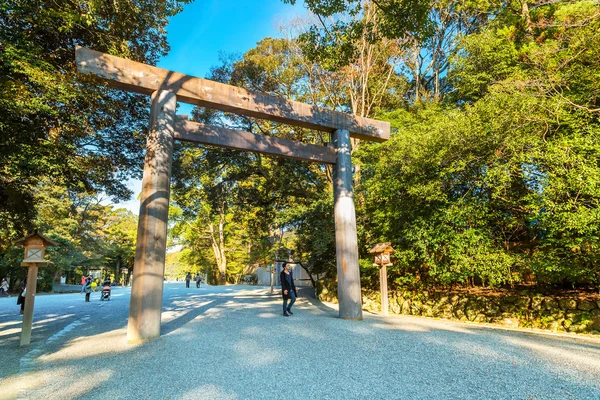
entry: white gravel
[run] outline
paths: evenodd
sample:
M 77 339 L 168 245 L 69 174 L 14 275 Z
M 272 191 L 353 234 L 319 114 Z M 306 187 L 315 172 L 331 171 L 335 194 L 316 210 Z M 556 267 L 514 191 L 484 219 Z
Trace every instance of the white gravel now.
M 129 289 L 115 290 L 111 302 L 99 302 L 97 296 L 88 304 L 78 295 L 39 296 L 36 300 L 35 328 L 31 348 L 18 348 L 17 307 L 3 308 L 9 302 L 0 302 L 0 344 L 5 361 L 0 367 L 0 398 L 47 399 L 439 399 L 600 399 L 600 340 L 581 340 L 483 328 L 471 325 L 414 317 L 382 317 L 366 315 L 363 322 L 340 320 L 335 311 L 302 297 L 298 300 L 289 319 L 281 316 L 281 296 L 268 294 L 268 289 L 245 286 L 186 288 L 183 283 L 167 283 L 164 289 L 162 336 L 154 341 L 134 346 L 126 344 L 126 325 Z M 19 362 L 25 362 L 27 368 L 19 370 Z

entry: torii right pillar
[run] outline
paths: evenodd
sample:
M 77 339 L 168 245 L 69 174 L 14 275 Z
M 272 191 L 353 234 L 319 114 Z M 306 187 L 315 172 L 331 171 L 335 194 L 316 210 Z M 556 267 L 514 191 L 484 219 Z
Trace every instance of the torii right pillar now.
M 338 290 L 339 312 L 340 318 L 358 320 L 362 320 L 362 299 L 360 281 L 360 273 L 358 259 L 358 251 L 355 210 L 353 191 L 353 185 L 350 136 L 348 130 L 336 130 L 332 135 L 332 141 L 335 147 L 337 158 L 334 170 L 334 204 L 336 251 L 336 261 L 338 277 Z

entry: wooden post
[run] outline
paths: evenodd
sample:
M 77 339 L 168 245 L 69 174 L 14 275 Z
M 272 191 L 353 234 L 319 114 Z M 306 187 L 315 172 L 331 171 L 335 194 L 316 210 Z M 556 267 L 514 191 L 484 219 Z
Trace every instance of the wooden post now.
M 355 211 L 353 196 L 351 150 L 350 136 L 347 130 L 338 129 L 332 135 L 332 141 L 335 147 L 337 159 L 334 169 L 334 205 L 336 248 L 336 260 L 338 280 L 339 317 L 346 319 L 362 319 L 362 299 L 360 283 L 360 273 L 358 261 L 358 252 Z
M 128 343 L 135 343 L 159 337 L 161 318 L 167 233 L 167 225 L 170 189 L 170 184 L 176 104 L 176 95 L 166 91 L 158 91 L 153 94 L 150 122 L 150 132 L 148 137 L 144 168 L 134 267 L 127 335 Z
M 37 282 L 38 268 L 38 264 L 31 264 L 28 268 L 26 292 L 25 303 L 23 317 L 22 329 L 20 341 L 20 346 L 29 345 L 31 340 L 32 323 L 35 297 Z
M 387 265 L 382 265 L 380 269 L 380 281 L 381 303 L 381 308 L 383 316 L 388 316 L 389 311 L 388 310 L 388 295 L 387 272 Z

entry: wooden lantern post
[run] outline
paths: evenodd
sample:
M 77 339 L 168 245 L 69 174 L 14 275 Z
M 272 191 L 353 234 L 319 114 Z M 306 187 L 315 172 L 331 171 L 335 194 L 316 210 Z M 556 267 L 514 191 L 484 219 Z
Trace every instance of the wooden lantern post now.
M 48 262 L 44 259 L 45 253 L 45 247 L 50 246 L 57 246 L 57 243 L 36 232 L 14 243 L 17 245 L 23 245 L 25 248 L 24 259 L 20 266 L 28 267 L 27 282 L 24 311 L 23 316 L 22 331 L 20 341 L 21 346 L 29 345 L 31 340 L 32 323 L 38 272 L 38 267 L 45 266 Z
M 396 251 L 391 246 L 391 242 L 378 243 L 368 252 L 374 254 L 375 259 L 374 266 L 379 266 L 380 268 L 379 272 L 380 280 L 381 304 L 381 308 L 383 316 L 388 316 L 388 295 L 387 272 L 387 266 L 393 265 L 391 262 L 391 254 Z

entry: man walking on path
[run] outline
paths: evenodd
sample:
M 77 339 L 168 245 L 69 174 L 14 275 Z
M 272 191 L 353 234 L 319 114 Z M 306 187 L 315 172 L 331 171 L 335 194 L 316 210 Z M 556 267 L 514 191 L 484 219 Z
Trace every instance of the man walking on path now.
M 201 274 L 197 274 L 196 279 L 196 287 L 199 288 L 200 288 L 200 284 L 202 280 L 202 279 L 200 275 Z
M 20 288 L 20 292 L 17 299 L 17 305 L 20 305 L 20 314 L 24 314 L 25 301 L 26 295 L 26 289 L 27 285 L 26 283 L 26 279 L 21 282 Z
M 190 283 L 191 277 L 190 273 L 187 273 L 185 280 L 186 284 L 186 288 L 189 288 L 190 287 Z
M 297 294 L 297 290 L 294 283 L 293 275 L 287 262 L 283 262 L 283 269 L 280 275 L 280 281 L 282 286 L 283 306 L 283 316 L 287 317 L 294 314 L 291 312 L 291 308 L 296 300 Z M 288 306 L 288 300 L 290 301 Z
M 9 297 L 8 290 L 8 283 L 6 279 L 4 278 L 3 278 L 0 285 L 0 297 Z

